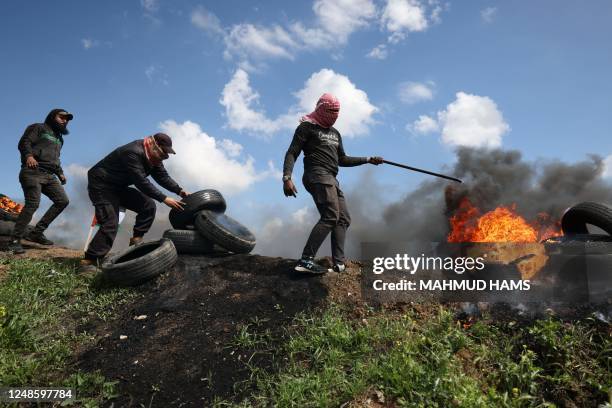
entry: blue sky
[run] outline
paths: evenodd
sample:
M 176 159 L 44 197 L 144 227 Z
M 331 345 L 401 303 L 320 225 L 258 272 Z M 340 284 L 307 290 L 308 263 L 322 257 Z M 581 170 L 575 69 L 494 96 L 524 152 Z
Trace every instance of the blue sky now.
M 213 186 L 226 195 L 235 216 L 265 234 L 265 221 L 256 214 L 280 213 L 276 225 L 302 221 L 312 204 L 299 183 L 299 199 L 287 200 L 282 194 L 279 178 L 283 157 L 300 115 L 307 112 L 323 89 L 337 92 L 342 99 L 339 126 L 349 155 L 381 155 L 389 159 L 440 172 L 453 165 L 455 145 L 520 150 L 527 160 L 581 161 L 593 153 L 612 158 L 612 82 L 609 77 L 612 70 L 612 5 L 609 1 L 449 2 L 434 0 L 324 0 L 289 2 L 132 0 L 107 2 L 72 1 L 53 2 L 31 1 L 5 3 L 0 38 L 2 51 L 0 112 L 5 126 L 1 138 L 5 146 L 0 153 L 0 171 L 4 174 L 1 192 L 20 199 L 18 140 L 27 124 L 42 121 L 49 110 L 60 106 L 75 113 L 61 158 L 69 177 L 68 191 L 75 196 L 82 193 L 84 171 L 115 147 L 163 129 L 178 140 L 178 154 L 167 164 L 177 180 L 191 190 Z M 359 186 L 366 171 L 372 171 L 377 182 L 387 186 L 390 201 L 415 187 L 425 177 L 389 167 L 341 169 L 340 180 L 346 190 Z M 298 164 L 295 178 L 302 175 Z

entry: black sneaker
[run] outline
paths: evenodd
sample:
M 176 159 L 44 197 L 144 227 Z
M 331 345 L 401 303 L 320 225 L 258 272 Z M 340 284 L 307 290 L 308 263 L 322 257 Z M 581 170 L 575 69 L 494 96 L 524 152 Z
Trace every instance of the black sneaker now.
M 342 263 L 337 263 L 339 264 L 335 264 L 331 270 L 331 271 L 339 273 L 345 272 L 346 268 L 346 265 Z
M 54 242 L 45 237 L 44 233 L 31 232 L 24 238 L 29 241 L 37 243 L 43 245 L 49 246 L 54 244 Z
M 314 262 L 314 258 L 301 258 L 294 269 L 299 272 L 305 273 L 316 274 L 323 274 L 328 272 L 328 269 L 321 266 Z
M 26 252 L 24 248 L 23 248 L 21 244 L 20 239 L 11 239 L 8 244 L 7 247 L 7 251 L 9 251 L 15 254 L 22 254 Z

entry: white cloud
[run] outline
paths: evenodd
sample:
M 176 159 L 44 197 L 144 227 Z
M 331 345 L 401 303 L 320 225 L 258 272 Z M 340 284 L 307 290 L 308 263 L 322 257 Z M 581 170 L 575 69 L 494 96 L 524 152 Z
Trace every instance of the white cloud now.
M 256 109 L 260 97 L 258 93 L 250 87 L 248 72 L 242 69 L 238 69 L 230 81 L 224 87 L 220 102 L 225 108 L 229 127 L 236 130 L 241 131 L 245 130 L 256 133 L 267 135 L 272 134 L 287 126 L 286 119 L 282 117 L 273 120 L 268 118 L 264 112 Z M 297 123 L 297 119 L 292 122 Z
M 243 59 L 249 57 L 262 58 L 271 57 L 278 58 L 293 59 L 295 50 L 299 46 L 289 33 L 283 28 L 277 25 L 270 28 L 261 26 L 257 26 L 250 24 L 239 24 L 233 26 L 224 39 L 226 46 L 226 56 L 230 57 L 236 55 Z
M 77 163 L 72 163 L 65 167 L 64 170 L 65 174 L 69 177 L 73 177 L 81 179 L 86 179 L 89 168 Z
M 405 38 L 407 32 L 417 32 L 427 30 L 429 25 L 426 16 L 426 10 L 425 5 L 421 4 L 418 0 L 388 0 L 382 15 L 381 22 L 391 34 L 388 41 L 395 43 Z
M 144 73 L 148 80 L 152 83 L 158 81 L 164 85 L 168 85 L 169 83 L 167 75 L 164 71 L 163 67 L 158 65 L 150 65 L 145 69 Z
M 486 23 L 492 23 L 494 20 L 497 14 L 497 8 L 495 7 L 488 7 L 482 10 L 481 11 L 481 16 L 482 20 Z
M 398 94 L 399 92 L 399 98 L 404 102 L 409 104 L 413 104 L 422 101 L 432 100 L 434 95 L 435 82 L 429 81 L 425 83 L 413 82 L 405 82 L 400 84 Z
M 223 35 L 224 33 L 221 23 L 218 17 L 201 6 L 197 6 L 191 14 L 191 21 L 193 25 L 201 29 L 210 33 L 219 35 Z
M 142 7 L 148 12 L 155 12 L 159 10 L 159 0 L 141 0 L 140 2 Z
M 83 38 L 82 40 L 81 38 L 81 43 L 84 49 L 87 50 L 100 45 L 99 41 L 91 39 L 92 38 Z
M 420 115 L 418 119 L 412 124 L 407 126 L 408 130 L 414 133 L 423 135 L 433 133 L 439 131 L 439 126 L 437 121 L 433 118 L 429 116 L 425 115 Z
M 443 7 L 437 4 L 435 4 L 430 14 L 430 21 L 435 24 L 437 24 L 441 23 L 441 14 L 446 8 L 447 10 L 449 6 Z
M 408 130 L 420 134 L 425 134 L 440 131 L 442 144 L 456 146 L 494 148 L 500 147 L 502 143 L 502 137 L 510 130 L 510 126 L 506 123 L 501 112 L 494 101 L 488 97 L 469 94 L 459 91 L 456 95 L 456 100 L 449 104 L 446 109 L 437 113 L 437 120 L 425 115 L 421 115 L 418 120 L 407 126 Z
M 173 141 L 173 147 L 177 153 L 164 163 L 169 172 L 179 183 L 192 191 L 204 188 L 215 188 L 229 195 L 242 191 L 248 188 L 254 183 L 270 176 L 278 176 L 278 171 L 268 163 L 268 169 L 264 171 L 257 171 L 254 166 L 255 160 L 249 155 L 240 159 L 238 158 L 243 148 L 235 142 L 227 140 L 219 142 L 213 137 L 202 131 L 201 127 L 196 123 L 189 121 L 178 123 L 172 120 L 167 120 L 160 124 L 161 130 L 171 136 Z M 230 154 L 226 149 L 228 145 L 234 146 Z
M 370 51 L 366 56 L 369 58 L 378 59 L 383 60 L 387 58 L 388 54 L 387 46 L 384 44 L 379 44 Z
M 604 167 L 602 177 L 610 179 L 612 179 L 612 155 L 610 155 L 605 158 L 603 163 Z
M 269 136 L 281 130 L 295 128 L 301 116 L 312 111 L 319 97 L 324 93 L 329 92 L 337 96 L 341 103 L 341 112 L 338 120 L 334 126 L 346 137 L 356 136 L 368 133 L 370 125 L 374 123 L 373 116 L 378 109 L 370 103 L 367 94 L 355 86 L 348 77 L 337 73 L 329 69 L 323 69 L 313 74 L 305 83 L 303 88 L 294 94 L 298 102 L 285 113 L 273 119 L 269 118 L 263 110 L 257 108 L 260 96 L 250 85 L 248 72 L 238 69 L 230 81 L 225 85 L 220 101 L 225 108 L 229 128 L 241 131 L 246 131 L 263 136 Z
M 220 143 L 220 147 L 231 157 L 236 157 L 240 155 L 242 151 L 243 147 L 243 146 L 229 139 L 223 139 Z
M 448 105 L 445 111 L 438 112 L 438 119 L 441 130 L 442 142 L 449 145 L 458 146 L 494 148 L 500 147 L 502 143 L 502 137 L 511 129 L 505 121 L 502 114 L 493 100 L 487 97 L 458 92 L 455 101 Z
M 376 16 L 376 8 L 374 4 L 371 0 L 316 0 L 313 5 L 313 9 L 318 21 L 317 21 L 319 28 L 327 32 L 332 35 L 330 39 L 340 44 L 346 44 L 351 33 L 360 28 L 367 26 L 369 20 Z
M 372 0 L 316 0 L 313 4 L 313 11 L 315 15 L 315 23 L 311 26 L 307 26 L 303 21 L 298 21 L 282 26 L 277 24 L 270 26 L 256 25 L 249 23 L 237 24 L 225 29 L 221 26 L 220 19 L 200 6 L 192 12 L 191 19 L 192 24 L 203 30 L 223 35 L 226 48 L 224 54 L 226 58 L 237 58 L 242 61 L 250 59 L 259 60 L 270 58 L 279 58 L 293 60 L 296 54 L 305 50 L 322 49 L 333 49 L 346 44 L 350 35 L 356 30 L 366 26 L 376 15 L 376 8 Z M 254 66 L 249 61 L 244 66 Z

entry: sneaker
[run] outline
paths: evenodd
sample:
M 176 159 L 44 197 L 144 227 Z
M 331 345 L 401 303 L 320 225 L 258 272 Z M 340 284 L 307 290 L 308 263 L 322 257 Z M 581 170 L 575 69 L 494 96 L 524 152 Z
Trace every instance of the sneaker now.
M 87 276 L 91 276 L 95 275 L 99 272 L 101 271 L 98 265 L 98 262 L 90 259 L 85 258 L 80 260 L 78 271 L 79 276 L 80 275 Z
M 24 238 L 29 241 L 37 243 L 43 245 L 49 246 L 54 244 L 54 242 L 48 239 L 43 233 L 39 233 L 32 231 Z
M 331 270 L 331 271 L 335 272 L 340 273 L 344 272 L 346 269 L 346 265 L 342 263 L 337 263 L 339 264 L 335 264 Z
M 294 269 L 299 272 L 305 273 L 316 274 L 323 274 L 329 271 L 328 269 L 321 266 L 314 262 L 314 258 L 301 258 Z
M 8 244 L 7 247 L 7 251 L 9 251 L 15 254 L 22 254 L 26 252 L 24 248 L 23 248 L 21 244 L 20 239 L 11 239 Z
M 142 243 L 143 241 L 143 237 L 135 237 L 137 236 L 130 238 L 129 242 L 129 246 L 136 246 Z

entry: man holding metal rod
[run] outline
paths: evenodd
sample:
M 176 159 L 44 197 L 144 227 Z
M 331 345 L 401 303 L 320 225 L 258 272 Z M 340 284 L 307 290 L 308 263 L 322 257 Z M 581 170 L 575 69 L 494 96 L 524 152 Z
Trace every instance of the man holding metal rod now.
M 300 123 L 295 132 L 293 139 L 285 156 L 283 170 L 283 188 L 285 196 L 295 196 L 298 192 L 291 178 L 295 161 L 303 149 L 304 153 L 304 174 L 302 180 L 306 189 L 312 196 L 321 217 L 311 232 L 295 270 L 301 272 L 317 274 L 328 273 L 328 269 L 316 264 L 314 258 L 320 246 L 331 231 L 331 245 L 334 271 L 341 272 L 345 270 L 344 247 L 346 232 L 350 224 L 350 217 L 343 193 L 336 178 L 338 167 L 351 167 L 368 163 L 376 165 L 383 163 L 382 157 L 352 157 L 346 155 L 340 134 L 333 126 L 339 115 L 340 103 L 334 95 L 327 93 L 320 97 L 313 112 L 301 118 Z

